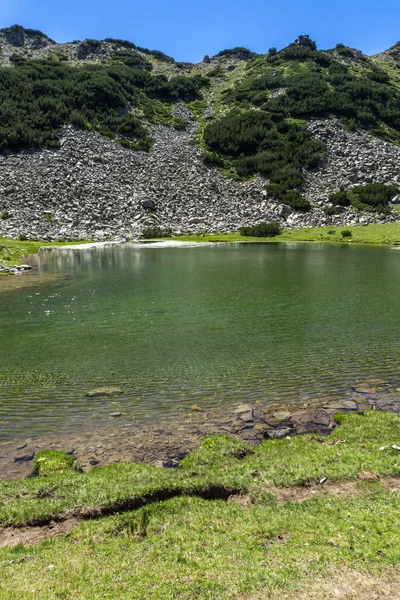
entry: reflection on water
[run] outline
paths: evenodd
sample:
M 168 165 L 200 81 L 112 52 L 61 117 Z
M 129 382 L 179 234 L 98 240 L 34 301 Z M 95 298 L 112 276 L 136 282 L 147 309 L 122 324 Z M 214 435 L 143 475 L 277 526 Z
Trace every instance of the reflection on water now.
M 42 253 L 32 258 L 44 280 L 55 275 L 63 282 L 46 282 L 39 288 L 8 291 L 0 295 L 1 318 L 0 339 L 0 437 L 30 436 L 97 425 L 108 420 L 111 412 L 121 411 L 123 421 L 168 417 L 199 403 L 204 408 L 245 401 L 297 401 L 342 396 L 356 379 L 367 377 L 397 378 L 398 372 L 400 318 L 397 303 L 400 275 L 399 254 L 388 249 L 294 244 L 221 245 L 190 248 L 139 247 L 130 244 L 83 250 L 65 249 Z M 84 398 L 85 392 L 105 385 L 123 390 L 119 396 Z

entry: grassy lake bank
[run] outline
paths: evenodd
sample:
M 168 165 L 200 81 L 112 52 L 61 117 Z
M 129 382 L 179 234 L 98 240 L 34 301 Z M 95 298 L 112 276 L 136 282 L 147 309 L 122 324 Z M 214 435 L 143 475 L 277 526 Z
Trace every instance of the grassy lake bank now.
M 331 227 L 306 228 L 298 229 L 283 229 L 279 236 L 262 238 L 242 236 L 238 233 L 204 234 L 186 234 L 177 236 L 176 240 L 191 242 L 295 242 L 299 241 L 341 243 L 350 243 L 384 245 L 400 245 L 400 222 L 386 224 L 371 224 L 367 226 Z M 37 253 L 41 248 L 50 247 L 59 247 L 84 244 L 89 244 L 90 240 L 54 242 L 23 240 L 17 240 L 9 238 L 0 238 L 0 263 L 6 266 L 21 263 L 24 256 Z M 351 232 L 351 236 L 343 237 L 341 233 L 345 229 Z
M 0 238 L 0 263 L 5 266 L 16 265 L 20 265 L 24 256 L 37 253 L 42 247 L 60 247 L 85 243 L 87 241 L 77 242 L 51 242 L 41 241 L 21 240 L 17 240 L 9 238 Z
M 86 474 L 80 473 L 64 462 L 63 470 L 20 482 L 0 482 L 0 563 L 2 571 L 0 599 L 58 598 L 181 599 L 318 599 L 342 597 L 351 598 L 396 598 L 399 590 L 400 472 L 398 450 L 392 446 L 400 443 L 400 415 L 375 411 L 362 411 L 356 414 L 336 415 L 338 426 L 329 437 L 313 434 L 266 441 L 255 447 L 225 435 L 207 438 L 183 460 L 177 469 L 160 469 L 151 465 L 128 463 L 96 468 Z M 53 460 L 55 469 L 62 465 Z
M 177 238 L 182 241 L 195 242 L 288 242 L 348 243 L 382 245 L 400 245 L 400 222 L 385 224 L 370 224 L 366 226 L 332 226 L 312 228 L 290 229 L 283 229 L 280 235 L 273 237 L 268 237 L 264 238 L 243 236 L 238 233 L 182 235 Z M 347 230 L 351 232 L 351 236 L 347 237 L 342 237 L 342 231 Z

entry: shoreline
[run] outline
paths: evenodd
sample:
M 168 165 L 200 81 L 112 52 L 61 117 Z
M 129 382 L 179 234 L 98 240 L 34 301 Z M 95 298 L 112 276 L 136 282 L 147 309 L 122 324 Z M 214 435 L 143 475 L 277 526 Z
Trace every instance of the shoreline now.
M 330 399 L 299 404 L 282 404 L 264 405 L 260 403 L 235 405 L 208 411 L 195 406 L 190 413 L 150 424 L 119 424 L 114 419 L 113 426 L 98 428 L 88 431 L 42 437 L 35 439 L 10 440 L 0 443 L 0 480 L 17 480 L 32 476 L 34 458 L 37 453 L 46 449 L 67 451 L 85 472 L 95 467 L 124 462 L 150 463 L 158 467 L 167 468 L 177 467 L 182 459 L 202 442 L 203 438 L 212 435 L 225 434 L 256 446 L 264 439 L 278 439 L 306 433 L 329 434 L 336 426 L 334 415 L 339 412 L 352 412 L 371 409 L 387 412 L 400 412 L 400 389 L 385 380 L 371 379 L 356 383 L 348 397 L 340 401 Z
M 33 254 L 62 249 L 76 250 L 97 248 L 128 243 L 140 246 L 161 247 L 193 247 L 200 245 L 231 243 L 306 243 L 337 244 L 349 246 L 355 244 L 382 247 L 390 247 L 396 250 L 400 245 L 400 220 L 389 224 L 374 223 L 367 225 L 345 227 L 353 234 L 349 237 L 341 237 L 342 226 L 329 226 L 310 228 L 284 228 L 279 236 L 263 238 L 242 236 L 238 233 L 221 233 L 183 234 L 170 238 L 148 239 L 128 238 L 108 240 L 96 242 L 83 240 L 58 242 L 51 242 L 43 240 L 19 240 L 12 238 L 0 238 L 0 267 L 20 266 L 23 258 Z M 1 280 L 15 273 L 2 273 Z

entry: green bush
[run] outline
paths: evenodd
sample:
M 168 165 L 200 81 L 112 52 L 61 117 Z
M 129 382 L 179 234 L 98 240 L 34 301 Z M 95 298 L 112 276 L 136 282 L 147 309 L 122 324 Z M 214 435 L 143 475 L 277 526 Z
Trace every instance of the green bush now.
M 352 237 L 352 232 L 349 230 L 342 230 L 341 232 L 341 236 L 344 238 Z
M 332 206 L 327 206 L 322 209 L 325 214 L 329 216 L 332 216 L 338 214 L 338 211 L 336 207 Z
M 333 203 L 334 205 L 339 206 L 346 207 L 350 206 L 350 199 L 348 196 L 347 192 L 343 191 L 335 193 L 334 193 L 329 196 L 329 201 Z
M 172 230 L 169 228 L 161 228 L 157 226 L 153 227 L 147 228 L 142 231 L 142 237 L 146 239 L 165 238 L 171 237 L 172 235 Z
M 262 237 L 275 237 L 281 233 L 281 228 L 279 224 L 275 222 L 263 222 L 256 225 L 250 226 L 246 226 L 242 227 L 239 231 L 241 236 Z
M 225 166 L 224 165 L 224 160 L 217 154 L 213 152 L 208 152 L 204 154 L 203 159 L 203 163 L 208 166 L 221 167 Z
M 248 60 L 258 55 L 248 49 L 243 47 L 236 47 L 232 49 L 226 49 L 219 52 L 215 57 L 228 57 L 239 58 L 243 60 Z
M 173 123 L 173 127 L 177 130 L 183 130 L 187 127 L 188 123 L 188 121 L 182 118 L 175 118 L 175 120 Z
M 382 183 L 373 183 L 362 186 L 357 186 L 345 191 L 330 195 L 329 199 L 333 204 L 343 206 L 351 206 L 359 210 L 364 210 L 372 212 L 384 213 L 390 211 L 389 202 L 395 196 L 400 193 L 400 188 L 395 185 L 386 185 Z

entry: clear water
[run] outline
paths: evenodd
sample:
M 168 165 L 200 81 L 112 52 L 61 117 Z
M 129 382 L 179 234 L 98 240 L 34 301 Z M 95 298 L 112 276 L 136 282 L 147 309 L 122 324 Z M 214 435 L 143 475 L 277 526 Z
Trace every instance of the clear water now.
M 37 257 L 37 266 L 48 279 L 49 272 L 64 275 L 64 279 L 38 287 L 0 293 L 0 439 L 70 431 L 108 423 L 110 412 L 122 412 L 121 422 L 166 418 L 197 404 L 205 408 L 257 400 L 266 403 L 274 401 L 291 402 L 343 396 L 354 382 L 365 377 L 398 378 L 399 371 L 400 325 L 399 297 L 400 283 L 400 252 L 387 248 L 286 244 L 216 245 L 187 248 L 159 248 L 128 245 L 82 250 L 62 250 Z M 94 388 L 108 386 L 120 387 L 123 393 L 114 397 L 86 398 L 84 394 Z

